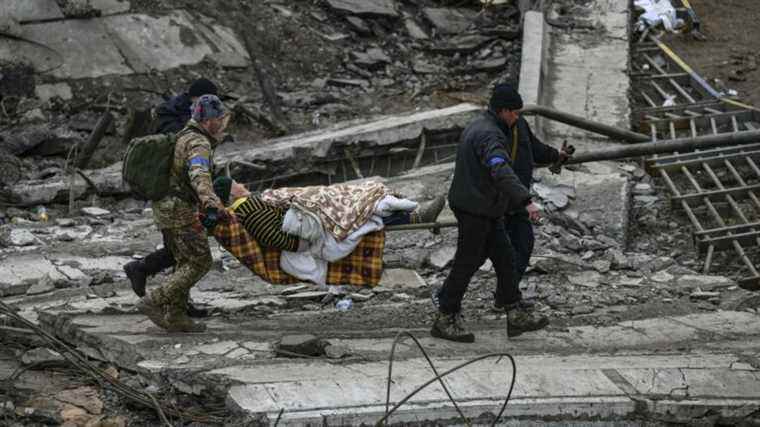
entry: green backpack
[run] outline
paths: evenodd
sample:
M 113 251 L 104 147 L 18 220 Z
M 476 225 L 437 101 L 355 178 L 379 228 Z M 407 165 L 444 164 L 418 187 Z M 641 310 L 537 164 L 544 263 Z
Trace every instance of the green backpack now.
M 129 144 L 122 165 L 122 180 L 139 199 L 154 201 L 160 200 L 169 194 L 171 173 L 177 136 L 173 134 L 156 134 L 133 139 Z

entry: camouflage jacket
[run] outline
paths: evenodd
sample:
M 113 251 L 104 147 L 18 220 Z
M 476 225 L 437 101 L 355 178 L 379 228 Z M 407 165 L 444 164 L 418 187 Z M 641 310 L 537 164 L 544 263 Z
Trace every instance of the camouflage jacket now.
M 213 190 L 212 179 L 213 161 L 213 149 L 218 145 L 218 141 L 207 133 L 195 122 L 191 120 L 182 131 L 178 132 L 174 160 L 171 173 L 170 195 L 154 203 L 153 208 L 155 220 L 160 229 L 187 227 L 198 222 L 198 212 L 210 206 L 215 206 L 223 210 L 223 206 Z

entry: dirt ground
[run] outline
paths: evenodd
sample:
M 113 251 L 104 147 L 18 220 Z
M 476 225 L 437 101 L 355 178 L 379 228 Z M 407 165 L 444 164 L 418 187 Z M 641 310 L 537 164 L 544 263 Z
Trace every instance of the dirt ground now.
M 756 0 L 690 0 L 691 4 L 701 21 L 702 33 L 707 37 L 707 41 L 698 41 L 687 35 L 671 35 L 666 38 L 666 42 L 672 46 L 675 52 L 719 90 L 723 90 L 720 84 L 715 84 L 714 79 L 719 79 L 727 89 L 737 90 L 740 99 L 754 106 L 760 106 L 760 69 L 757 64 L 760 59 L 760 24 L 760 3 Z

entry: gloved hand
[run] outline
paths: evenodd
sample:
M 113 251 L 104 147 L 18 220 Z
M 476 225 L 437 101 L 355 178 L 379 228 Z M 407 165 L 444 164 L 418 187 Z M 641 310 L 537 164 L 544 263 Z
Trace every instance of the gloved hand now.
M 556 163 L 555 163 L 549 167 L 550 172 L 557 174 L 561 173 L 562 165 L 565 163 L 572 157 L 575 151 L 575 147 L 567 144 L 567 141 L 563 141 L 563 144 L 559 152 L 559 157 Z
M 220 219 L 219 210 L 215 206 L 211 206 L 206 208 L 204 213 L 201 219 L 201 224 L 208 230 L 212 230 L 216 226 Z
M 568 146 L 567 141 L 563 141 L 563 144 L 559 152 L 559 161 L 560 163 L 564 163 L 573 156 L 573 155 L 575 151 L 575 147 L 573 145 L 569 145 Z

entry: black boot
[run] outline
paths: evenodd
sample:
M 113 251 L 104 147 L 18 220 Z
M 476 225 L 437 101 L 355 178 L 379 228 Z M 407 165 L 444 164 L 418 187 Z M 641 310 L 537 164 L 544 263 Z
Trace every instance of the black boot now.
M 463 326 L 463 322 L 460 313 L 453 314 L 449 314 L 438 312 L 431 330 L 431 335 L 434 337 L 457 342 L 470 343 L 474 342 L 475 338 L 473 333 L 467 331 Z
M 145 296 L 146 281 L 148 276 L 143 260 L 135 260 L 137 261 L 132 261 L 124 265 L 123 269 L 131 283 L 131 286 L 136 295 L 142 298 Z
M 193 304 L 192 300 L 188 300 L 186 312 L 189 317 L 194 318 L 205 318 L 209 316 L 209 312 L 207 309 L 199 308 Z
M 543 329 L 549 324 L 548 318 L 538 313 L 533 309 L 522 304 L 516 303 L 506 308 L 507 314 L 507 333 L 508 337 L 515 337 L 523 333 Z

